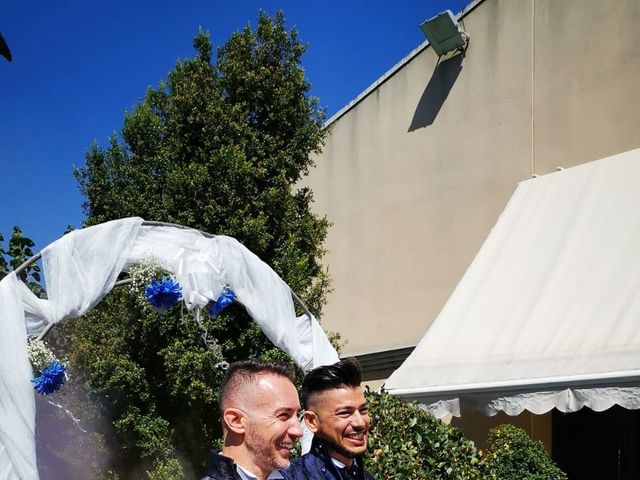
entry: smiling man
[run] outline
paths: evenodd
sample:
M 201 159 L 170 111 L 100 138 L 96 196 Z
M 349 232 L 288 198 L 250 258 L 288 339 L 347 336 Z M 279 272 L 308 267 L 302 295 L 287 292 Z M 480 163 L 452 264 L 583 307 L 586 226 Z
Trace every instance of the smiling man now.
M 295 442 L 303 435 L 298 418 L 300 407 L 297 391 L 293 383 L 294 371 L 291 365 L 253 360 L 234 362 L 229 367 L 221 385 L 219 400 L 223 430 L 223 448 L 221 454 L 211 452 L 207 464 L 207 475 L 201 480 L 262 480 L 283 478 L 278 470 L 288 466 L 291 452 Z
M 368 407 L 361 388 L 362 374 L 359 364 L 355 359 L 349 358 L 329 366 L 318 367 L 310 372 L 305 379 L 302 388 L 302 400 L 305 407 L 304 420 L 308 427 L 314 435 L 310 452 L 295 461 L 282 473 L 289 479 L 369 480 L 374 478 L 363 468 L 362 456 L 366 451 L 370 421 Z

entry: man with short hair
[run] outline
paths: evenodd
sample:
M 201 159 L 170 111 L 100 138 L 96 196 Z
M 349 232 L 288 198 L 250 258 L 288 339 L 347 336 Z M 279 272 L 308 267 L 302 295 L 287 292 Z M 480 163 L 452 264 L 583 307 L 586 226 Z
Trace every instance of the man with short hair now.
M 288 469 L 283 471 L 284 476 L 289 479 L 373 480 L 372 475 L 364 469 L 362 457 L 366 450 L 370 422 L 368 406 L 361 387 L 362 375 L 361 369 L 356 359 L 349 358 L 328 366 L 318 367 L 309 373 L 303 383 L 301 397 L 305 408 L 304 417 L 305 423 L 314 435 L 310 452 L 293 461 Z
M 299 420 L 300 404 L 296 389 L 293 383 L 294 371 L 291 365 L 253 360 L 234 362 L 229 366 L 221 385 L 219 400 L 223 433 L 223 447 L 221 455 L 211 451 L 207 464 L 207 475 L 201 480 L 262 480 L 283 478 L 278 470 L 288 466 L 290 454 L 294 444 L 302 435 Z

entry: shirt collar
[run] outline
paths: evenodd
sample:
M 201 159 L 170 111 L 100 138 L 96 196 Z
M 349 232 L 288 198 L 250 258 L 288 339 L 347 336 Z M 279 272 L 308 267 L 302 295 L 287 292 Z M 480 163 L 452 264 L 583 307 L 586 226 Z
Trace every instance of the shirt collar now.
M 330 457 L 334 465 L 339 468 L 350 468 L 356 466 L 357 466 L 357 461 L 354 457 L 353 462 L 353 463 L 351 467 L 349 467 L 345 464 L 338 460 L 332 457 Z
M 240 477 L 244 480 L 257 480 L 258 477 L 256 475 L 237 464 L 236 465 L 236 469 Z M 272 472 L 268 477 L 268 480 L 285 479 L 280 472 L 276 470 Z
M 311 448 L 315 453 L 318 456 L 325 459 L 330 459 L 334 465 L 338 468 L 350 468 L 338 460 L 330 456 L 328 449 L 324 441 L 323 441 L 316 435 L 314 435 Z M 357 467 L 358 463 L 358 459 L 353 457 L 353 462 L 352 467 Z
M 339 468 L 346 468 L 347 466 L 345 464 L 338 460 L 332 457 L 331 456 L 331 460 L 335 466 L 336 465 Z

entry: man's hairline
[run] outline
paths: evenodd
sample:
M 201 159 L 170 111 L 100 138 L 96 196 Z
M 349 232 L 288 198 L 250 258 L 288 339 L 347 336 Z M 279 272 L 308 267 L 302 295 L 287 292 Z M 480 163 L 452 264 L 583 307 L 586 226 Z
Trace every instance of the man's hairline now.
M 254 389 L 259 387 L 260 382 L 263 378 L 268 376 L 284 378 L 286 380 L 288 380 L 295 389 L 295 385 L 291 379 L 287 375 L 269 370 L 252 373 L 249 377 L 251 380 L 242 382 L 235 388 L 233 393 L 227 396 L 230 398 L 234 398 L 233 405 L 220 405 L 220 409 L 223 415 L 227 409 L 235 409 L 244 410 L 246 407 L 246 403 L 245 399 L 253 397 L 250 395 L 239 395 L 239 392 L 245 391 L 248 389 Z M 236 397 L 240 397 L 239 401 L 235 401 Z M 256 405 L 252 405 L 254 408 Z
M 345 384 L 317 391 L 316 391 L 308 395 L 304 406 L 307 411 L 312 408 L 312 404 L 318 404 L 318 397 L 322 396 L 327 393 L 336 390 L 360 390 L 364 397 L 364 392 L 361 385 L 352 386 L 350 385 Z M 366 404 L 366 397 L 365 402 Z

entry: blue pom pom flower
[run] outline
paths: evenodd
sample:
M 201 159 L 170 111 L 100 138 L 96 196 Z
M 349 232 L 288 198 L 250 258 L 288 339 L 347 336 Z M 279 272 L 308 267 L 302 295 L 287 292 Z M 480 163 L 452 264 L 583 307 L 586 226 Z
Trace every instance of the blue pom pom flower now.
M 50 366 L 41 370 L 41 376 L 38 377 L 31 380 L 34 384 L 34 388 L 39 394 L 46 395 L 52 394 L 61 388 L 65 380 L 65 367 L 59 361 L 51 361 Z
M 165 278 L 163 275 L 161 283 L 155 279 L 146 287 L 145 292 L 146 297 L 154 309 L 161 313 L 165 312 L 179 302 L 182 297 L 182 287 L 172 278 Z
M 218 298 L 211 306 L 208 312 L 212 316 L 216 316 L 218 315 L 235 301 L 237 297 L 234 291 L 225 285 L 222 292 Z

